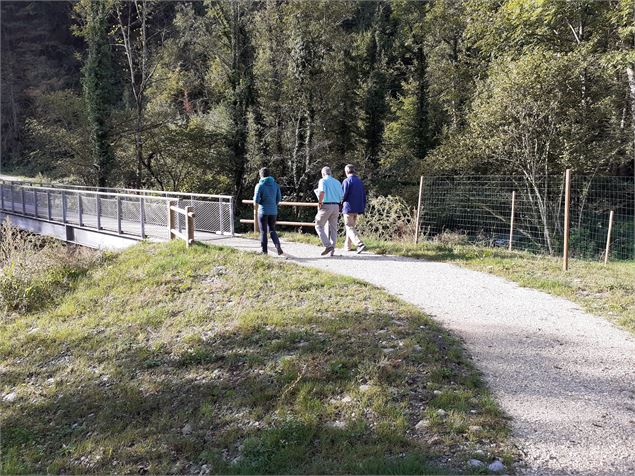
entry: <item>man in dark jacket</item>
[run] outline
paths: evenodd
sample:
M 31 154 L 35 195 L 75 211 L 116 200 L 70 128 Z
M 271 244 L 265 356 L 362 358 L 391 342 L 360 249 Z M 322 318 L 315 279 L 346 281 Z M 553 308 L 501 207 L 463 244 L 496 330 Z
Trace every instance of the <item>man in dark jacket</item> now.
M 342 186 L 343 194 L 343 211 L 346 236 L 344 247 L 346 251 L 353 251 L 354 245 L 358 254 L 362 252 L 366 247 L 359 237 L 356 230 L 356 224 L 359 215 L 364 213 L 366 204 L 366 196 L 363 184 L 360 178 L 358 177 L 352 164 L 348 164 L 345 168 L 345 172 L 347 177 L 343 182 Z
M 264 167 L 259 171 L 261 179 L 255 188 L 253 201 L 258 205 L 258 219 L 260 231 L 261 245 L 263 254 L 267 254 L 267 232 L 269 228 L 271 238 L 277 250 L 278 255 L 282 255 L 283 253 L 278 236 L 275 230 L 278 208 L 278 204 L 281 200 L 281 193 L 280 188 L 273 177 L 271 177 L 268 169 Z

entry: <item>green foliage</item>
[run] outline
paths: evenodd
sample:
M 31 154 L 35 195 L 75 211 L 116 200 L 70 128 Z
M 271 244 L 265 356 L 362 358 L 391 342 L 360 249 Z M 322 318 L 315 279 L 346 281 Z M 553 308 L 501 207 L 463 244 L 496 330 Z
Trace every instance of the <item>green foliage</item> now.
M 42 80 L 49 68 L 30 63 L 22 74 L 9 45 L 32 45 L 21 29 L 23 10 L 7 3 L 7 39 L 3 43 L 3 97 L 3 133 L 7 131 L 7 146 L 37 171 L 81 177 L 84 181 L 199 191 L 229 191 L 243 198 L 261 166 L 268 164 L 287 197 L 309 200 L 323 164 L 336 170 L 353 161 L 372 191 L 410 197 L 405 177 L 430 172 L 544 174 L 572 166 L 579 173 L 631 173 L 634 115 L 626 70 L 634 64 L 633 0 L 606 1 L 516 0 L 346 1 L 300 1 L 100 2 L 76 2 L 74 31 L 86 41 L 76 56 L 83 58 L 82 80 L 84 104 L 78 104 L 77 70 L 74 85 L 60 79 Z M 28 141 L 19 152 L 16 140 L 28 132 Z M 11 100 L 24 82 L 20 100 Z M 21 107 L 28 95 L 29 108 Z
M 111 11 L 110 2 L 103 1 L 97 2 L 88 0 L 78 3 L 76 10 L 82 16 L 85 23 L 81 32 L 87 43 L 87 54 L 82 71 L 82 79 L 84 99 L 86 104 L 86 114 L 89 126 L 93 165 L 96 170 L 96 183 L 100 186 L 105 186 L 115 165 L 115 159 L 111 145 L 112 140 L 111 133 L 110 119 L 114 93 L 114 81 L 109 38 L 109 30 L 108 17 Z

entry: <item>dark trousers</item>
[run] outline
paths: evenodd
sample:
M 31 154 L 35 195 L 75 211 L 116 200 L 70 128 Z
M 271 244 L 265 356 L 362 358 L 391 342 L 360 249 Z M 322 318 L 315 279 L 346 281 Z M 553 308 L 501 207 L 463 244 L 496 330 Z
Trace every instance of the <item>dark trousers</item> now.
M 259 214 L 258 217 L 260 231 L 261 245 L 263 252 L 267 252 L 267 232 L 269 229 L 271 238 L 276 248 L 280 248 L 280 242 L 277 234 L 275 230 L 277 215 L 263 215 Z

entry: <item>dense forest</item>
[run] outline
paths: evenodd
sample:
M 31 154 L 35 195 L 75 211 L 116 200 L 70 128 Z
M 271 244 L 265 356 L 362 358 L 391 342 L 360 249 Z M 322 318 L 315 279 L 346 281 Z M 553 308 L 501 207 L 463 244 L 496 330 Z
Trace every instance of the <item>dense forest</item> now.
M 633 174 L 635 155 L 635 0 L 576 1 L 554 0 L 307 1 L 83 1 L 76 2 L 2 2 L 2 168 L 32 174 L 38 173 L 96 185 L 115 185 L 247 195 L 259 167 L 267 164 L 279 179 L 286 197 L 307 198 L 325 163 L 339 171 L 348 161 L 357 165 L 373 192 L 394 192 L 414 181 L 419 174 L 559 174 L 566 166 L 585 174 Z

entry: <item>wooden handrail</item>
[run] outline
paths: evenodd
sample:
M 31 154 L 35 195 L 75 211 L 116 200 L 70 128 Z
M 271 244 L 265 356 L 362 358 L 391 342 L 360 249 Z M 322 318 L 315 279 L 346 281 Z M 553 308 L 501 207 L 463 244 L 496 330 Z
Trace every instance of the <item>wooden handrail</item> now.
M 280 206 L 289 206 L 310 207 L 318 207 L 318 203 L 316 202 L 290 202 L 282 201 L 277 204 Z M 242 200 L 243 205 L 244 204 L 254 204 L 254 200 Z
M 281 221 L 276 221 L 276 225 L 287 226 L 312 227 L 316 224 L 312 222 L 301 222 Z M 254 224 L 254 220 L 242 219 L 241 218 L 240 223 L 249 224 Z
M 253 205 L 253 220 L 241 219 L 239 223 L 254 224 L 254 232 L 258 232 L 259 228 L 257 218 L 257 204 L 252 200 L 244 199 L 241 203 L 249 205 Z M 280 201 L 277 206 L 309 207 L 313 207 L 318 208 L 318 202 L 292 202 Z M 277 224 L 283 226 L 289 226 L 310 227 L 315 226 L 315 223 L 305 222 L 278 221 Z

